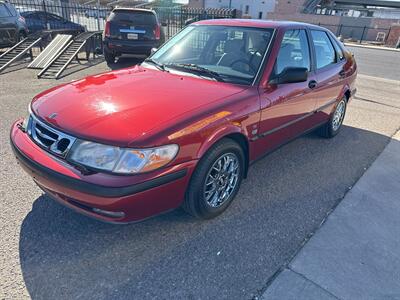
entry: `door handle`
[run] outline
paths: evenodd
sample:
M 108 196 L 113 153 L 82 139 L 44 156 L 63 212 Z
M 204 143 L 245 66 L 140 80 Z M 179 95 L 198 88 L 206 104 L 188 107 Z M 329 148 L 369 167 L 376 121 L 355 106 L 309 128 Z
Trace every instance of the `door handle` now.
M 338 73 L 340 78 L 344 78 L 346 74 L 345 70 L 342 70 Z
M 310 80 L 308 84 L 308 87 L 311 89 L 313 89 L 317 86 L 317 82 L 314 80 Z

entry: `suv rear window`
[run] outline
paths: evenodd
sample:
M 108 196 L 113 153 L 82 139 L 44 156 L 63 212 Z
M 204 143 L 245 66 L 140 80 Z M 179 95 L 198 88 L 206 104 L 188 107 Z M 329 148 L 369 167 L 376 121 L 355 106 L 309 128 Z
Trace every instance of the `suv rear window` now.
M 153 25 L 157 23 L 155 15 L 153 13 L 147 12 L 130 11 L 124 10 L 118 10 L 114 11 L 110 14 L 109 21 L 120 23 L 122 23 L 132 25 L 149 25 L 149 24 Z

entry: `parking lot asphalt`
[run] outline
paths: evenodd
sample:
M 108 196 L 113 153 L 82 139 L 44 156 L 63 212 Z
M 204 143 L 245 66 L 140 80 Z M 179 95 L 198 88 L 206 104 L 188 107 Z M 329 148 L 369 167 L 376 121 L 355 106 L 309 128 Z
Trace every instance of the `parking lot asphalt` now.
M 361 55 L 358 61 L 361 73 L 358 79 L 358 95 L 349 105 L 343 131 L 330 141 L 311 133 L 288 144 L 253 165 L 235 201 L 225 213 L 216 219 L 205 221 L 196 220 L 179 210 L 140 223 L 120 226 L 105 224 L 77 214 L 47 198 L 15 162 L 8 141 L 9 129 L 13 120 L 27 113 L 27 106 L 32 97 L 43 89 L 87 75 L 101 72 L 110 69 L 103 63 L 72 74 L 59 81 L 35 79 L 37 71 L 21 69 L 0 75 L 0 170 L 1 176 L 0 229 L 0 298 L 67 299 L 75 298 L 92 299 L 168 299 L 173 298 L 205 299 L 210 298 L 233 299 L 249 299 L 260 295 L 273 275 L 290 259 L 382 151 L 392 136 L 400 127 L 400 81 L 393 80 L 392 76 L 381 77 L 400 69 L 400 60 L 394 58 L 384 74 L 371 73 L 370 60 Z M 126 66 L 136 61 L 124 60 L 121 65 Z M 378 53 L 374 61 L 386 59 Z
M 348 46 L 347 48 L 354 54 L 357 59 L 360 74 L 362 74 L 396 80 L 400 80 L 400 67 L 399 69 L 400 61 L 400 52 L 396 51 L 381 50 L 362 47 L 352 47 Z

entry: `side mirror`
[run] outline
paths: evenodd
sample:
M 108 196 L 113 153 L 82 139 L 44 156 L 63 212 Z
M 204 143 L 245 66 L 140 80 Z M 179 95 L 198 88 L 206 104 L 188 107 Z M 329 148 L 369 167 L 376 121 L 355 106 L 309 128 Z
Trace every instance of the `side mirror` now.
M 158 49 L 159 48 L 151 48 L 150 55 L 153 55 Z
M 275 84 L 294 83 L 307 81 L 308 75 L 308 70 L 307 68 L 299 67 L 286 67 L 281 73 L 280 75 L 270 81 L 270 83 Z

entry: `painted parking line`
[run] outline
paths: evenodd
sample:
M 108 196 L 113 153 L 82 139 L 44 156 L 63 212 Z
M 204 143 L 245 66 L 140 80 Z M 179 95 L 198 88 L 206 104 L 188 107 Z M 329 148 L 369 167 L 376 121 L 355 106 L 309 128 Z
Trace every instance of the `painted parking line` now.
M 389 79 L 385 78 L 372 76 L 363 74 L 359 74 L 357 75 L 358 79 L 367 79 L 376 81 L 381 82 L 392 83 L 398 85 L 400 85 L 400 80 Z

